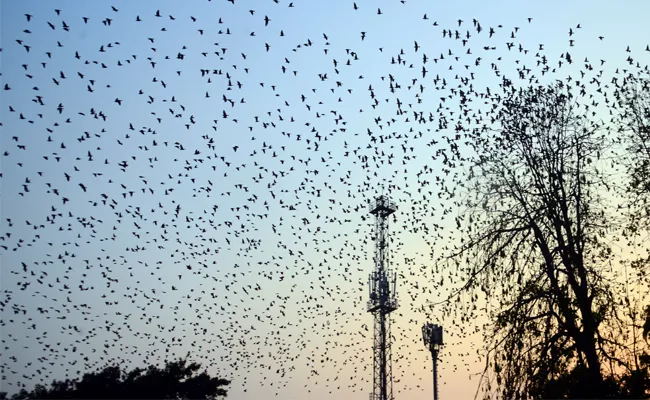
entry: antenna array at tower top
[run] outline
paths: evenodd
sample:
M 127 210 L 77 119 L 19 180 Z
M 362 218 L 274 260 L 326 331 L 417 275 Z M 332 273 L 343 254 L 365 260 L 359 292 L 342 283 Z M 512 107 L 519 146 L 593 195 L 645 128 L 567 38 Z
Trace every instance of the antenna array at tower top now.
M 383 216 L 387 216 L 393 214 L 397 209 L 397 207 L 393 201 L 389 199 L 387 195 L 381 195 L 370 201 L 370 213 L 374 215 Z

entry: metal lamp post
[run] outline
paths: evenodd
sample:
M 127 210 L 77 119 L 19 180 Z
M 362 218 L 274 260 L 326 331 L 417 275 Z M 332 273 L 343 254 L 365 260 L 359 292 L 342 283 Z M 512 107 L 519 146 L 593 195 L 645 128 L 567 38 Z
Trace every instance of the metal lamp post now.
M 437 371 L 437 360 L 439 351 L 443 344 L 443 327 L 435 324 L 427 323 L 422 328 L 423 340 L 425 345 L 429 350 L 431 352 L 433 364 L 433 396 L 434 400 L 438 400 Z

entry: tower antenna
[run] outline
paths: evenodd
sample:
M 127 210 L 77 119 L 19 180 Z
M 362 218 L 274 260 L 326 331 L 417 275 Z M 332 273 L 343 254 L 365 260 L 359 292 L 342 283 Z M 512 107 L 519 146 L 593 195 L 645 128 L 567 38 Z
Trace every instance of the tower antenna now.
M 422 328 L 423 340 L 425 345 L 431 353 L 433 366 L 433 399 L 438 400 L 437 367 L 438 357 L 440 349 L 444 345 L 443 340 L 443 327 L 435 324 L 427 323 Z

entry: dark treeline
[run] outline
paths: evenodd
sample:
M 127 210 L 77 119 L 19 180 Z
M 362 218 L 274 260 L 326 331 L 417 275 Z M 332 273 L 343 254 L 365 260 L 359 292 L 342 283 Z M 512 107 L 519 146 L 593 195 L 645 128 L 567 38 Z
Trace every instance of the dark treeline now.
M 31 391 L 23 390 L 8 397 L 6 392 L 0 392 L 0 399 L 22 400 L 27 399 L 208 399 L 212 400 L 227 395 L 227 391 L 223 388 L 231 383 L 227 380 L 209 376 L 206 372 L 199 372 L 201 366 L 197 363 L 187 363 L 185 359 L 171 362 L 167 362 L 164 368 L 150 366 L 145 369 L 141 368 L 136 368 L 128 372 L 122 370 L 117 366 L 106 366 L 102 370 L 85 374 L 79 379 L 59 381 L 55 380 L 49 387 L 39 384 Z

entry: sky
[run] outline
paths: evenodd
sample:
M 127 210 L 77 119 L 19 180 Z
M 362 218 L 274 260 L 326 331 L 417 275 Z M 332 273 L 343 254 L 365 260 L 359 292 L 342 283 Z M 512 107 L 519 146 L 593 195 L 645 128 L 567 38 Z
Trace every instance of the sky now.
M 389 194 L 399 207 L 391 222 L 391 266 L 398 274 L 399 309 L 392 314 L 394 398 L 425 399 L 431 397 L 431 359 L 421 340 L 422 323 L 442 323 L 446 338 L 439 365 L 441 398 L 473 398 L 483 366 L 481 327 L 487 321 L 443 317 L 435 306 L 454 288 L 444 285 L 457 271 L 434 272 L 431 260 L 451 247 L 458 205 L 446 196 L 447 176 L 462 173 L 463 165 L 445 173 L 441 152 L 447 152 L 458 104 L 453 92 L 465 78 L 477 89 L 496 88 L 504 76 L 516 76 L 523 65 L 538 72 L 541 53 L 554 65 L 569 51 L 576 62 L 539 78 L 539 82 L 578 73 L 586 57 L 610 73 L 624 66 L 629 53 L 648 61 L 648 1 L 441 2 L 421 1 L 255 1 L 199 0 L 191 2 L 160 2 L 2 1 L 0 10 L 1 64 L 1 184 L 2 390 L 13 393 L 23 386 L 68 377 L 114 362 L 133 367 L 187 355 L 204 364 L 211 373 L 231 379 L 228 398 L 247 399 L 272 394 L 283 399 L 366 398 L 372 387 L 372 317 L 366 310 L 368 275 L 373 269 L 372 217 L 367 205 L 377 194 Z M 433 115 L 430 122 L 418 121 L 413 112 Z M 442 31 L 460 32 L 457 40 Z M 439 128 L 444 115 L 450 127 Z

